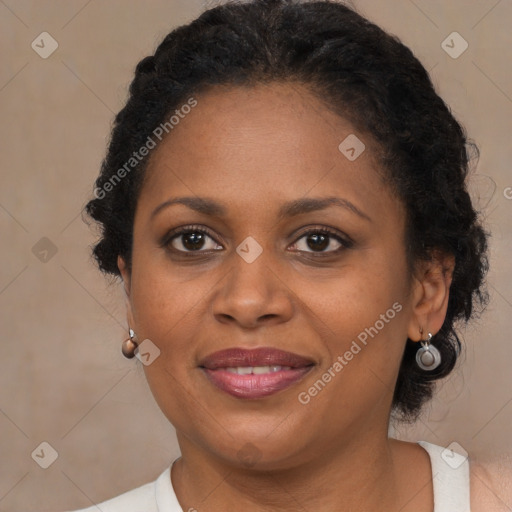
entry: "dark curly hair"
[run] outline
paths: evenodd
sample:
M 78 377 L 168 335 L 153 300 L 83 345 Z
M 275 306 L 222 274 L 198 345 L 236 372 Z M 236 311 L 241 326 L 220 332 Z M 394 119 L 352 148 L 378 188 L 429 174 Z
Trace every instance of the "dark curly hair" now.
M 254 0 L 248 2 L 229 2 L 206 11 L 188 25 L 180 26 L 167 35 L 155 52 L 138 63 L 127 103 L 116 116 L 107 154 L 96 182 L 95 197 L 85 207 L 86 213 L 100 224 L 102 236 L 92 251 L 102 272 L 118 276 L 117 255 L 122 256 L 130 270 L 134 213 L 149 157 L 140 158 L 129 172 L 119 173 L 137 150 L 145 145 L 156 128 L 193 95 L 215 85 L 249 86 L 277 81 L 302 84 L 326 105 L 375 141 L 384 179 L 406 207 L 406 249 L 411 270 L 417 261 L 431 259 L 435 250 L 455 256 L 455 264 L 446 318 L 440 331 L 431 340 L 441 353 L 443 362 L 435 371 L 423 372 L 414 361 L 417 347 L 411 340 L 407 341 L 393 397 L 393 413 L 403 421 L 416 419 L 423 405 L 432 395 L 434 381 L 448 375 L 455 365 L 461 346 L 455 327 L 458 321 L 467 320 L 476 313 L 476 306 L 484 307 L 488 299 L 483 285 L 487 268 L 487 235 L 480 225 L 465 184 L 472 155 L 478 151 L 435 90 L 427 72 L 410 50 L 394 37 L 346 6 L 334 1 Z

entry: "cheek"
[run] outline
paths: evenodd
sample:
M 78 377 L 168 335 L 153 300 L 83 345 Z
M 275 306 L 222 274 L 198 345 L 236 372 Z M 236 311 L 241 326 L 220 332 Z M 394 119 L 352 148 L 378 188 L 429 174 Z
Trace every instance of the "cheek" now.
M 164 268 L 150 265 L 146 261 L 146 265 L 139 265 L 138 271 L 134 273 L 132 283 L 132 303 L 134 311 L 134 319 L 137 326 L 137 334 L 149 339 L 159 348 L 161 354 L 150 364 L 143 367 L 148 384 L 157 403 L 172 424 L 179 430 L 190 430 L 189 418 L 196 418 L 202 410 L 197 401 L 199 394 L 194 391 L 190 377 L 190 372 L 196 371 L 195 351 L 193 341 L 205 329 L 201 325 L 205 318 L 205 314 L 198 314 L 198 310 L 204 310 L 203 298 L 206 292 L 196 283 L 183 282 Z M 212 421 L 204 417 L 204 421 Z
M 313 288 L 304 281 L 296 294 L 307 298 L 308 309 L 315 312 L 323 328 L 322 341 L 325 347 L 326 357 L 317 376 L 333 383 L 328 385 L 330 391 L 322 392 L 325 401 L 332 406 L 342 404 L 345 410 L 364 409 L 370 403 L 390 393 L 397 375 L 406 338 L 409 320 L 408 285 L 405 259 L 400 260 L 399 253 L 394 260 L 388 257 L 375 258 L 371 265 L 354 265 L 350 270 L 346 269 L 337 279 L 329 279 Z M 331 377 L 324 374 L 330 369 Z M 359 400 L 354 402 L 354 396 L 358 396 Z
M 196 365 L 193 340 L 197 339 L 199 333 L 204 332 L 204 327 L 200 324 L 206 320 L 206 315 L 197 313 L 204 310 L 204 299 L 208 283 L 206 279 L 184 280 L 185 272 L 171 271 L 170 266 L 158 258 L 151 259 L 149 251 L 134 252 L 131 294 L 131 300 L 134 319 L 139 339 L 149 339 L 158 347 L 160 354 L 153 363 L 144 367 L 145 374 L 156 400 L 164 411 L 174 416 L 173 412 L 176 408 L 187 407 L 187 401 L 179 398 L 187 395 L 189 373 Z
M 138 329 L 148 337 L 153 336 L 164 343 L 169 337 L 175 339 L 174 330 L 180 329 L 190 312 L 197 306 L 201 296 L 201 283 L 205 283 L 204 273 L 201 279 L 189 279 L 191 274 L 186 268 L 182 271 L 178 268 L 172 267 L 162 250 L 148 247 L 149 243 L 143 240 L 134 248 L 131 290 L 131 299 L 134 318 Z
M 343 269 L 337 276 L 332 275 L 313 286 L 310 280 L 302 279 L 298 288 L 294 288 L 294 292 L 303 299 L 307 306 L 317 314 L 328 329 L 335 333 L 339 333 L 341 339 L 345 340 L 354 338 L 375 324 L 382 335 L 389 331 L 403 330 L 406 323 L 404 313 L 398 314 L 398 309 L 404 312 L 408 292 L 406 268 L 399 259 L 383 258 L 374 259 L 366 264 L 362 261 Z

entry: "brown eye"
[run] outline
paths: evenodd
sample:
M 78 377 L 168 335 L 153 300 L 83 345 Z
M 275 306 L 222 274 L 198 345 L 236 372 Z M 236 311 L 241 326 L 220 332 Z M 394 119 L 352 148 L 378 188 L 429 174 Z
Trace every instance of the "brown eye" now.
M 348 248 L 351 244 L 336 233 L 334 233 L 324 228 L 323 229 L 311 230 L 301 235 L 299 239 L 293 245 L 294 249 L 302 252 L 319 253 L 333 253 L 338 252 L 344 248 Z
M 308 247 L 315 251 L 323 251 L 329 246 L 330 240 L 330 236 L 323 234 L 311 234 L 307 236 L 307 242 Z
M 203 233 L 195 232 L 190 232 L 192 233 L 187 233 L 180 235 L 181 239 L 182 246 L 189 250 L 193 251 L 194 250 L 198 250 L 202 248 L 205 242 L 205 236 Z
M 165 243 L 165 245 L 169 246 L 175 251 L 184 253 L 191 252 L 205 252 L 211 250 L 217 250 L 221 248 L 209 234 L 205 230 L 201 229 L 192 228 L 184 228 L 179 231 L 174 233 Z

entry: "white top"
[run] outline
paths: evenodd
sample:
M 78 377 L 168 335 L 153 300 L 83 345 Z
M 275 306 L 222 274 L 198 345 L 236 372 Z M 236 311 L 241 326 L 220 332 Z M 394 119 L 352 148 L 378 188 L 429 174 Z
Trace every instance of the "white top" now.
M 469 488 L 469 462 L 467 458 L 448 449 L 423 441 L 418 442 L 430 455 L 433 477 L 434 501 L 434 512 L 470 512 Z M 176 497 L 171 481 L 170 472 L 172 465 L 165 469 L 155 481 L 148 483 L 114 498 L 88 508 L 74 511 L 75 512 L 189 512 L 194 510 L 193 508 L 183 511 Z

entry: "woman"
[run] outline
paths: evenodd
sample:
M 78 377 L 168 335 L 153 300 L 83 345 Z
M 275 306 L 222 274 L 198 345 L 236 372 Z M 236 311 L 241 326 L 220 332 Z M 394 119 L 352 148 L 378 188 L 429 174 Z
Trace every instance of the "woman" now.
M 434 90 L 427 72 L 407 47 L 347 7 L 335 2 L 256 1 L 223 5 L 207 11 L 196 20 L 169 33 L 154 54 L 139 62 L 126 105 L 117 116 L 108 152 L 86 212 L 103 228 L 94 253 L 101 271 L 121 277 L 126 291 L 129 335 L 122 348 L 125 356 L 140 358 L 154 398 L 176 430 L 182 455 L 154 481 L 89 509 L 106 511 L 345 510 L 421 512 L 500 510 L 504 503 L 486 490 L 484 473 L 476 476 L 466 457 L 427 442 L 407 443 L 387 437 L 390 418 L 413 420 L 432 395 L 433 382 L 451 373 L 461 348 L 453 323 L 471 318 L 476 306 L 485 305 L 486 238 L 464 184 L 470 155 L 465 133 Z

